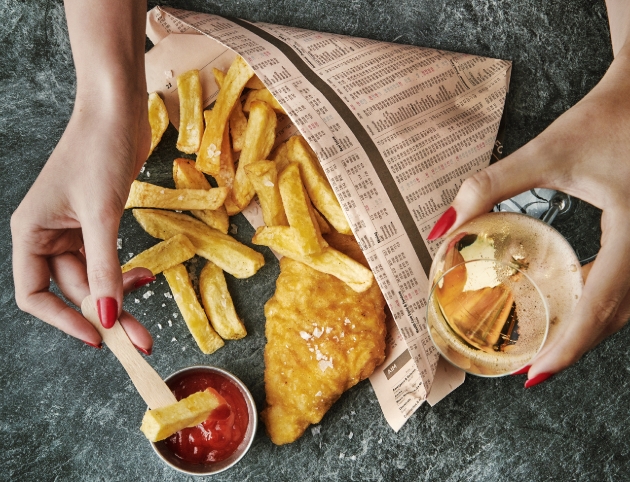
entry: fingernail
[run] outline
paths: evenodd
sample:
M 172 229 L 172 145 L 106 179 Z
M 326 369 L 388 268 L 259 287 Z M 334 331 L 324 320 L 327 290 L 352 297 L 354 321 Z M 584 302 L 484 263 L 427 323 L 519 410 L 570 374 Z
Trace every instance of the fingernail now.
M 97 349 L 101 349 L 102 347 L 102 343 L 100 343 L 97 345 L 87 341 L 83 340 L 82 340 L 84 343 L 92 347 Z
M 519 375 L 526 374 L 529 370 L 531 367 L 531 365 L 526 365 L 526 366 L 510 374 L 513 375 Z
M 118 307 L 116 299 L 109 297 L 105 298 L 101 298 L 97 300 L 97 307 L 99 318 L 103 327 L 107 329 L 111 328 L 115 323 L 118 316 Z
M 134 284 L 134 289 L 137 289 L 150 283 L 156 280 L 156 276 L 150 276 L 148 277 L 143 277 L 137 280 Z
M 429 234 L 427 239 L 431 241 L 436 239 L 440 237 L 446 233 L 451 227 L 454 223 L 457 215 L 455 210 L 453 207 L 449 207 L 449 208 L 438 220 Z
M 148 350 L 133 344 L 134 347 L 138 350 L 145 354 L 145 355 L 150 356 L 152 353 L 152 348 L 151 346 Z
M 548 379 L 554 375 L 553 373 L 541 373 L 526 381 L 524 386 L 525 388 L 529 388 L 539 384 L 543 382 Z

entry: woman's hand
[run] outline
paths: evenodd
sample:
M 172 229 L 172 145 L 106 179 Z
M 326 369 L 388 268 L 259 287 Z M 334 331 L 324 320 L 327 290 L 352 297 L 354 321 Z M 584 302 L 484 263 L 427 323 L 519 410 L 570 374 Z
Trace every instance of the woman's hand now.
M 601 249 L 590 270 L 582 296 L 574 313 L 571 328 L 538 355 L 529 369 L 526 387 L 533 386 L 575 363 L 587 351 L 625 325 L 630 315 L 630 272 L 627 267 L 630 257 L 630 44 L 620 52 L 599 84 L 577 104 L 562 115 L 542 133 L 516 152 L 465 181 L 447 213 L 436 225 L 435 232 L 447 234 L 474 217 L 487 212 L 498 202 L 535 187 L 543 187 L 562 191 L 591 203 L 603 211 Z M 451 221 L 449 228 L 445 227 L 445 221 Z
M 51 275 L 69 300 L 78 305 L 90 293 L 96 301 L 100 319 L 105 328 L 111 327 L 122 312 L 123 284 L 117 253 L 117 235 L 120 220 L 131 184 L 146 159 L 150 145 L 144 60 L 146 1 L 110 0 L 65 0 L 65 8 L 77 77 L 77 93 L 73 113 L 64 134 L 40 174 L 11 219 L 14 275 L 17 305 L 22 309 L 91 345 L 98 346 L 101 340 L 93 325 L 49 291 Z M 152 343 L 150 335 L 133 320 L 123 324 L 135 345 L 148 352 Z M 141 283 L 138 276 L 148 278 L 146 271 L 125 276 L 133 284 Z M 129 315 L 123 315 L 121 321 L 128 320 Z

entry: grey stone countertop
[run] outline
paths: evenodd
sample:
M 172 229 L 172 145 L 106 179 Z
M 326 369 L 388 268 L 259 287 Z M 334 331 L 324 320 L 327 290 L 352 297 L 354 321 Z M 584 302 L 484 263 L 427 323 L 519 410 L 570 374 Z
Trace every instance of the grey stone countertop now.
M 33 182 L 63 132 L 73 106 L 75 79 L 62 2 L 0 0 L 1 85 L 0 110 L 2 233 L 0 246 L 2 326 L 0 333 L 0 479 L 14 481 L 41 480 L 184 480 L 189 478 L 161 464 L 138 429 L 145 406 L 108 348 L 98 351 L 19 311 L 14 301 L 9 217 Z M 295 444 L 274 447 L 261 425 L 250 452 L 235 468 L 212 479 L 217 481 L 404 480 L 441 481 L 605 481 L 630 480 L 630 351 L 630 331 L 626 329 L 602 343 L 571 368 L 533 389 L 523 390 L 524 377 L 492 379 L 472 377 L 433 409 L 424 404 L 397 434 L 387 426 L 368 380 L 343 395 L 313 432 L 310 428 Z M 506 152 L 512 152 L 535 136 L 597 84 L 612 59 L 604 0 L 551 2 L 540 0 L 211 0 L 173 0 L 171 6 L 361 37 L 484 55 L 513 60 L 513 74 L 506 109 Z M 146 325 L 156 340 L 149 361 L 163 377 L 191 364 L 212 364 L 231 370 L 249 386 L 260 409 L 264 405 L 263 352 L 265 343 L 263 305 L 273 292 L 279 264 L 264 250 L 267 265 L 253 278 L 239 281 L 228 276 L 229 287 L 249 333 L 245 339 L 231 343 L 211 356 L 202 356 L 182 322 L 163 277 L 127 298 L 126 307 Z M 581 202 L 573 216 L 557 225 L 578 251 L 598 250 L 599 211 Z M 176 156 L 174 128 L 170 127 L 141 178 L 170 187 L 170 164 Z M 155 243 L 126 212 L 121 223 L 121 261 Z M 239 215 L 231 221 L 237 228 L 236 238 L 247 243 L 254 232 Z

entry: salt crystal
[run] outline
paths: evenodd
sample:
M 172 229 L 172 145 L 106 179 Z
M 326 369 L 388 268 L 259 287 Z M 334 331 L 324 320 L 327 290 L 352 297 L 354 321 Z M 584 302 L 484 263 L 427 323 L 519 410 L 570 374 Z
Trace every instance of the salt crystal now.
M 160 306 L 165 307 L 166 306 L 165 303 L 161 303 L 163 304 Z
M 158 328 L 161 330 L 162 329 L 162 325 L 159 323 L 157 323 Z
M 381 444 L 382 442 L 382 438 L 378 440 L 378 444 Z
M 133 257 L 133 253 L 128 253 L 128 255 L 130 258 Z
M 353 461 L 357 460 L 356 459 L 356 456 L 354 455 L 349 458 Z
M 176 318 L 178 317 L 178 314 L 177 313 L 173 313 L 173 317 Z
M 340 453 L 339 458 L 342 459 L 346 456 L 345 455 L 342 451 L 342 453 Z
M 173 298 L 171 294 L 172 293 L 167 292 L 163 294 L 165 295 L 164 296 L 169 299 L 172 299 Z
M 141 303 L 140 302 L 140 300 L 136 298 L 135 297 L 134 302 L 137 304 Z
M 171 341 L 174 342 L 178 341 L 177 340 L 174 336 Z
M 183 194 L 182 196 L 181 194 L 179 197 L 178 195 L 178 200 L 182 201 L 184 198 Z
M 160 189 L 160 194 L 164 194 L 165 192 L 163 188 L 161 191 Z
M 143 173 L 145 170 L 146 164 L 147 163 L 143 164 L 142 169 L 141 167 L 140 173 Z
M 148 177 L 150 177 L 150 173 L 148 170 L 146 173 L 147 178 Z
M 330 327 L 326 327 L 325 330 L 326 334 L 330 333 L 332 330 L 332 328 Z
M 305 340 L 310 340 L 308 339 L 313 338 L 308 333 L 304 331 L 300 331 L 299 333 L 301 337 Z
M 267 179 L 266 178 L 263 182 L 263 185 L 267 187 L 274 187 L 274 183 Z
M 154 292 L 150 290 L 146 292 L 141 296 L 145 299 L 147 299 L 154 294 Z
M 209 150 L 215 151 L 217 147 L 214 143 L 211 143 L 208 147 Z
M 117 240 L 117 248 L 118 250 L 122 249 L 122 240 L 123 239 L 119 238 Z
M 351 440 L 353 437 L 353 432 L 350 432 L 348 436 L 349 439 Z
M 313 332 L 313 336 L 319 339 L 324 332 L 324 330 L 316 327 Z
M 311 428 L 312 435 L 315 436 L 320 434 L 321 430 L 321 426 L 315 426 Z
M 329 368 L 333 369 L 333 364 L 332 360 L 326 361 L 328 360 L 322 360 L 318 362 L 318 365 L 321 371 L 324 372 Z
M 351 321 L 346 317 L 344 321 L 344 325 L 345 323 L 346 325 L 351 323 Z
M 316 397 L 320 397 L 322 396 L 322 392 L 320 391 L 318 391 L 315 395 Z
M 169 318 L 168 323 L 169 327 L 172 327 L 172 322 Z

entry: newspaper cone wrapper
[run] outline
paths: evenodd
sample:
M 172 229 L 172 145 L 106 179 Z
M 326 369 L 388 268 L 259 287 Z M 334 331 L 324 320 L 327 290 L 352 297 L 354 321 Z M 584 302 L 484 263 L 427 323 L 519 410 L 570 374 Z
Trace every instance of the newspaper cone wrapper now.
M 156 7 L 148 13 L 147 34 L 155 45 L 146 55 L 147 88 L 161 93 L 174 126 L 179 126 L 176 76 L 190 69 L 200 70 L 205 106 L 212 104 L 219 92 L 211 68 L 227 69 L 237 54 L 242 55 L 289 115 L 279 116 L 278 143 L 299 132 L 306 138 L 317 155 L 392 312 L 395 322 L 388 327 L 386 361 L 369 377 L 388 423 L 397 431 L 426 399 L 432 406 L 465 381 L 463 372 L 442 360 L 431 342 L 426 325 L 426 301 L 431 260 L 440 243 L 425 240 L 432 226 L 450 204 L 464 179 L 488 166 L 499 127 L 509 83 L 511 63 L 507 61 L 261 23 L 253 23 L 206 14 Z M 258 206 L 254 203 L 244 213 L 254 226 L 263 225 Z

